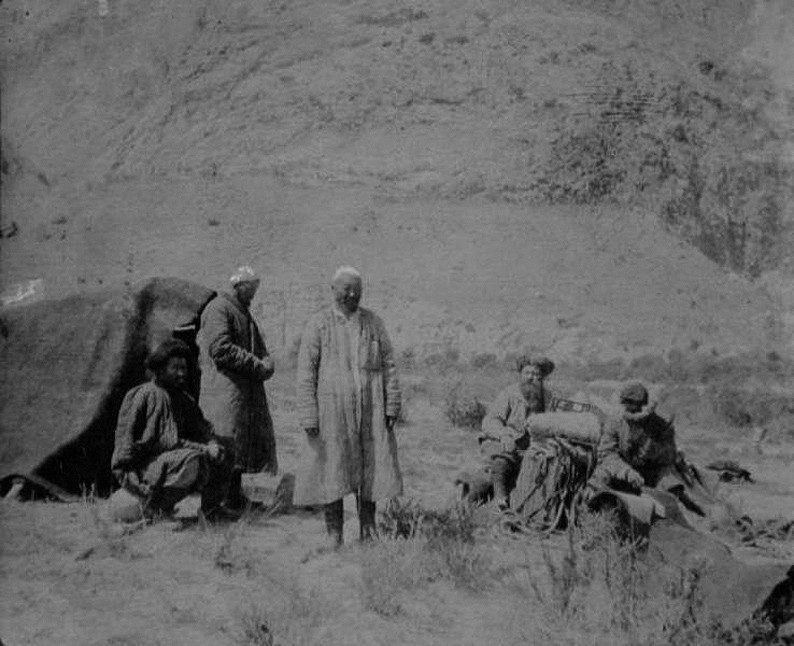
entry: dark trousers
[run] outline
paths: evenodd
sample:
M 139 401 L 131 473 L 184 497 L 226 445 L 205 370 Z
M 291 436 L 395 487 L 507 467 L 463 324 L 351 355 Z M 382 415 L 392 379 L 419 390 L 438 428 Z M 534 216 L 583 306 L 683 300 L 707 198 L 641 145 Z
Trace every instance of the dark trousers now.
M 494 455 L 491 459 L 491 471 L 494 490 L 494 497 L 498 499 L 507 499 L 511 491 L 514 489 L 521 465 L 521 457 L 510 454 Z

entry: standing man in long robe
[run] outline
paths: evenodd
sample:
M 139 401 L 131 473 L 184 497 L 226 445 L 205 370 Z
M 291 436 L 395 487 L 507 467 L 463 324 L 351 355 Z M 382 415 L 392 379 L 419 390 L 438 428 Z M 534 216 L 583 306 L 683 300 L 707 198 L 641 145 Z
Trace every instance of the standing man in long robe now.
M 261 281 L 250 267 L 242 266 L 230 279 L 233 292 L 220 294 L 207 305 L 201 316 L 201 324 L 197 339 L 200 348 L 201 386 L 201 405 L 218 436 L 233 438 L 235 447 L 235 462 L 233 484 L 227 504 L 234 508 L 245 504 L 239 489 L 239 474 L 264 471 L 275 474 L 278 470 L 275 437 L 264 384 L 274 374 L 274 363 L 268 352 L 262 335 L 249 309 Z
M 295 505 L 324 505 L 326 527 L 331 544 L 337 546 L 343 542 L 343 496 L 352 493 L 357 497 L 361 540 L 374 537 L 376 501 L 401 495 L 403 485 L 398 460 L 394 426 L 400 411 L 401 397 L 391 343 L 382 320 L 369 310 L 359 307 L 363 282 L 358 271 L 351 267 L 341 267 L 334 276 L 331 287 L 333 304 L 309 321 L 302 336 L 298 358 L 297 377 L 297 404 L 300 423 L 307 441 L 296 477 Z

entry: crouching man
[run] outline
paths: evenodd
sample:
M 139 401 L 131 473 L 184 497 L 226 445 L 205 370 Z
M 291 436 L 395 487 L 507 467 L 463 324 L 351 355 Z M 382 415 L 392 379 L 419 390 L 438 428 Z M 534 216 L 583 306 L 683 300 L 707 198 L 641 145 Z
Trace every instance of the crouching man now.
M 621 390 L 620 401 L 624 409 L 621 416 L 607 424 L 602 435 L 598 449 L 598 465 L 591 479 L 591 485 L 597 488 L 612 488 L 638 494 L 643 487 L 664 487 L 663 479 L 675 470 L 678 457 L 673 424 L 655 412 L 655 403 L 649 401 L 648 390 L 641 383 L 630 383 Z
M 138 499 L 146 516 L 169 515 L 175 504 L 191 493 L 201 493 L 201 510 L 207 518 L 216 518 L 225 511 L 220 504 L 227 494 L 234 457 L 232 445 L 214 436 L 212 426 L 204 417 L 197 403 L 186 391 L 191 355 L 190 348 L 180 340 L 166 340 L 147 359 L 146 366 L 153 375 L 153 380 L 132 388 L 125 396 L 118 417 L 111 467 L 114 475 L 123 489 Z

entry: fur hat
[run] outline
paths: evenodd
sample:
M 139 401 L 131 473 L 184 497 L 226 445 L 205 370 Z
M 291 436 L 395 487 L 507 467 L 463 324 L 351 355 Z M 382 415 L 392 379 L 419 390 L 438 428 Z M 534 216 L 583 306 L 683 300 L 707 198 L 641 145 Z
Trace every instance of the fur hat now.
M 624 386 L 620 392 L 620 403 L 636 403 L 644 406 L 649 400 L 649 394 L 646 388 L 639 382 L 633 382 Z
M 146 368 L 155 373 L 164 367 L 170 358 L 175 357 L 180 357 L 190 361 L 192 357 L 191 351 L 188 345 L 183 341 L 176 339 L 167 339 L 160 344 L 150 355 L 146 361 Z
M 540 369 L 541 375 L 544 378 L 553 372 L 555 366 L 554 362 L 546 357 L 527 355 L 522 355 L 517 359 L 516 364 L 517 369 L 520 373 L 526 366 L 531 365 L 536 366 Z

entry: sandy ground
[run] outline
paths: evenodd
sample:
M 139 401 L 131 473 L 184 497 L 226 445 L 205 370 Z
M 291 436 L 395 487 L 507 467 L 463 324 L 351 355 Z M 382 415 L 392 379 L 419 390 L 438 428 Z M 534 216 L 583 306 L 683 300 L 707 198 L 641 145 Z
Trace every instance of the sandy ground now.
M 252 621 L 264 621 L 283 644 L 444 644 L 521 643 L 542 625 L 545 610 L 528 588 L 514 588 L 519 576 L 545 586 L 544 552 L 555 554 L 565 547 L 565 536 L 506 536 L 487 529 L 477 535 L 478 550 L 498 571 L 482 589 L 470 590 L 444 579 L 413 587 L 387 586 L 395 575 L 389 560 L 373 562 L 372 552 L 358 543 L 353 499 L 346 501 L 346 547 L 339 553 L 322 553 L 324 525 L 320 514 L 303 511 L 272 517 L 255 513 L 239 523 L 207 526 L 190 522 L 177 532 L 171 524 L 154 524 L 127 535 L 108 521 L 102 500 L 70 504 L 5 502 L 1 505 L 3 593 L 0 597 L 0 618 L 4 642 L 10 645 L 265 644 L 244 636 Z M 440 403 L 431 395 L 414 393 L 398 436 L 407 497 L 429 508 L 444 508 L 458 496 L 452 482 L 460 467 L 477 459 L 473 432 L 453 427 L 444 418 Z M 789 468 L 791 457 L 789 446 L 763 445 L 760 454 L 750 440 L 732 434 L 715 446 L 696 429 L 684 429 L 681 444 L 695 462 L 726 456 L 750 468 L 756 480 L 754 484 L 723 485 L 722 494 L 742 512 L 757 520 L 794 517 L 794 475 Z M 272 397 L 282 465 L 288 472 L 296 462 L 300 439 L 291 417 L 289 389 L 276 385 Z M 762 540 L 752 547 L 723 532 L 719 536 L 746 562 L 792 562 L 794 549 L 791 542 Z M 373 575 L 388 592 L 379 607 L 371 594 Z M 580 642 L 571 637 L 566 643 L 608 643 L 603 641 Z

